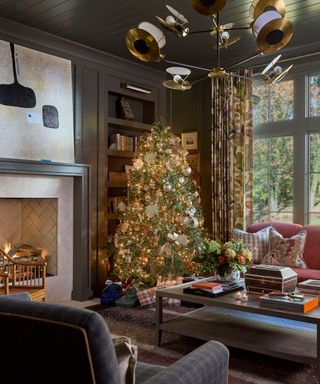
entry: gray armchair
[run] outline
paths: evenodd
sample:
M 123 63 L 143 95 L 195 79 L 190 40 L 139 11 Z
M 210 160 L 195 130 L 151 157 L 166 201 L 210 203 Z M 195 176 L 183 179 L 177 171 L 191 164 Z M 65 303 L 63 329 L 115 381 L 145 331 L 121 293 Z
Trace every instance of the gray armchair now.
M 91 311 L 62 305 L 34 302 L 30 301 L 29 295 L 24 293 L 16 295 L 0 296 L 1 357 L 0 361 L 1 373 L 1 382 L 13 384 L 19 383 L 46 384 L 70 383 L 85 384 L 119 384 L 119 375 L 117 361 L 110 334 L 107 326 L 100 315 Z M 180 384 L 227 384 L 228 363 L 229 355 L 227 348 L 218 342 L 209 341 L 169 367 L 160 367 L 142 363 L 138 363 L 136 371 L 136 384 L 167 384 L 171 383 Z

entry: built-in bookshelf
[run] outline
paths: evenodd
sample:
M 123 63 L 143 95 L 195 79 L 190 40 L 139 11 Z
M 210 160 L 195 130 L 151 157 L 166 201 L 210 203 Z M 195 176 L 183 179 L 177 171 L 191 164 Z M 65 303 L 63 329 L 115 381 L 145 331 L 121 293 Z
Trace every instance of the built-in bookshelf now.
M 106 191 L 108 232 L 108 236 L 113 235 L 119 222 L 119 203 L 127 203 L 127 183 L 129 172 L 133 165 L 132 161 L 139 146 L 140 137 L 151 130 L 155 117 L 156 100 L 155 96 L 146 95 L 134 93 L 131 96 L 126 90 L 109 90 L 108 95 L 108 111 L 106 133 L 107 143 L 106 147 L 107 170 Z

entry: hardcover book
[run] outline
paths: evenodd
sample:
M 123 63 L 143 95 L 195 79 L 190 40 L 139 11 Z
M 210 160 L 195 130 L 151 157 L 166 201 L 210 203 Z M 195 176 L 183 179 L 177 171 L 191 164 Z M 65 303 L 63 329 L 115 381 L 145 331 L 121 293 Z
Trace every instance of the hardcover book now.
M 303 288 L 315 290 L 319 290 L 320 292 L 320 280 L 311 279 L 307 279 L 309 280 L 306 280 L 297 284 L 298 289 L 299 288 Z
M 271 296 L 267 294 L 259 298 L 259 303 L 261 307 L 271 308 L 278 309 L 286 310 L 296 312 L 305 313 L 310 311 L 318 306 L 318 297 L 305 295 L 303 300 L 294 300 L 287 296 L 281 297 L 283 296 Z
M 218 283 L 205 281 L 203 282 L 199 281 L 192 284 L 192 288 L 198 288 L 210 290 L 215 290 L 220 289 L 222 288 L 222 284 Z

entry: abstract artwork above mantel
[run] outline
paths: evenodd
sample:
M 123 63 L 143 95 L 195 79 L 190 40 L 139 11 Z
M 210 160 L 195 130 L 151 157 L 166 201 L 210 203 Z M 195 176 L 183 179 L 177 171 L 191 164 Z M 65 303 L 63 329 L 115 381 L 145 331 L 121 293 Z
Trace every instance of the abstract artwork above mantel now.
M 74 135 L 73 112 L 72 79 L 71 61 L 4 41 L 0 40 L 0 157 L 33 160 L 50 160 L 55 162 L 74 163 Z

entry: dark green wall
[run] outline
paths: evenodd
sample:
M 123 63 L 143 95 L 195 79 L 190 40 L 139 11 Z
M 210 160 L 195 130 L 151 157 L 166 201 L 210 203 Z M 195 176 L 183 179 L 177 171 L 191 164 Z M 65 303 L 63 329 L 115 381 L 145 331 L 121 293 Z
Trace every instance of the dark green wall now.
M 206 229 L 211 233 L 212 231 L 211 208 L 211 118 L 211 81 L 208 79 L 197 83 L 188 91 L 168 91 L 167 108 L 169 117 L 171 117 L 171 125 L 174 133 L 179 135 L 183 132 L 198 131 L 199 148 L 201 165 L 201 197 Z

